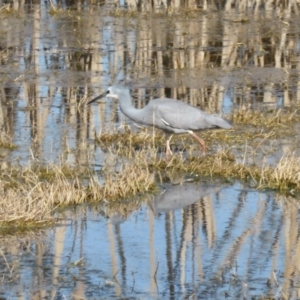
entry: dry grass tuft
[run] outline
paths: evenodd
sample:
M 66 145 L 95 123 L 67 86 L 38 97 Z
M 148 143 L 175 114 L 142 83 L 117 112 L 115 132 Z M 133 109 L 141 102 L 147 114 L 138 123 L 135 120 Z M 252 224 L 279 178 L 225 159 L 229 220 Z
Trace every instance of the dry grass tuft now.
M 0 7 L 0 14 L 2 15 L 11 16 L 9 15 L 14 15 L 18 13 L 13 7 L 11 4 L 6 4 Z
M 89 189 L 89 197 L 90 201 L 109 200 L 117 200 L 121 198 L 126 198 L 130 196 L 136 195 L 140 193 L 151 192 L 155 191 L 155 186 L 154 173 L 150 172 L 148 168 L 144 166 L 139 166 L 138 164 L 134 165 L 129 164 L 122 167 L 122 168 L 119 172 L 106 174 L 104 176 L 104 184 L 102 185 L 99 184 L 98 179 L 92 179 L 89 184 L 88 191 Z
M 0 229 L 5 229 L 9 223 L 18 224 L 22 228 L 37 224 L 46 224 L 53 221 L 56 208 L 85 203 L 95 203 L 103 201 L 109 204 L 111 211 L 118 211 L 121 216 L 128 215 L 139 203 L 134 200 L 139 194 L 156 192 L 156 176 L 162 180 L 190 177 L 197 179 L 205 177 L 218 177 L 224 180 L 238 179 L 253 184 L 259 188 L 268 188 L 281 190 L 300 191 L 300 158 L 294 155 L 284 156 L 275 167 L 265 164 L 260 166 L 243 164 L 236 161 L 234 155 L 228 150 L 222 150 L 212 155 L 204 157 L 196 157 L 192 156 L 185 158 L 177 153 L 169 160 L 159 158 L 155 152 L 149 154 L 147 148 L 136 152 L 135 156 L 120 167 L 118 171 L 106 169 L 100 177 L 91 171 L 79 170 L 65 166 L 39 166 L 35 165 L 25 168 L 16 167 L 2 172 L 0 179 Z M 118 200 L 130 197 L 134 198 L 129 202 Z
M 55 5 L 52 0 L 50 0 L 51 9 L 49 10 L 49 14 L 53 17 L 65 17 L 69 18 L 76 19 L 76 21 L 80 21 L 82 19 L 80 11 L 68 8 L 69 9 L 64 8 L 59 5 Z
M 300 121 L 300 108 L 293 108 L 282 110 L 284 109 L 279 109 L 271 113 L 260 110 L 255 110 L 240 108 L 233 112 L 232 116 L 232 120 L 234 124 L 248 124 L 256 126 L 260 126 L 271 127 L 285 126 L 292 123 Z
M 181 7 L 179 8 L 171 5 L 167 7 L 169 8 L 164 8 L 160 7 L 159 10 L 157 6 L 156 10 L 153 6 L 151 9 L 147 9 L 146 11 L 142 11 L 139 9 L 133 7 L 123 8 L 114 8 L 109 11 L 109 15 L 115 17 L 126 17 L 130 18 L 135 17 L 152 17 L 156 16 L 169 17 L 176 17 L 176 20 L 181 17 L 181 18 L 192 17 L 199 17 L 199 14 L 204 12 L 200 8 L 196 7 L 192 8 Z
M 0 148 L 4 148 L 13 150 L 13 149 L 17 148 L 17 146 L 13 144 L 12 139 L 7 133 L 1 132 L 0 135 Z
M 140 150 L 145 149 L 151 150 L 158 148 L 162 149 L 164 152 L 165 142 L 165 137 L 163 133 L 159 130 L 150 132 L 147 127 L 143 129 L 137 133 L 133 133 L 130 129 L 127 129 L 123 132 L 113 131 L 101 133 L 97 138 L 97 140 L 101 147 L 105 149 L 112 149 L 116 154 L 125 156 L 129 158 L 136 155 L 135 153 Z
M 135 9 L 127 8 L 129 9 L 119 8 L 114 8 L 114 9 L 109 11 L 109 15 L 115 17 L 131 17 L 136 17 L 140 16 L 140 13 Z
M 89 179 L 85 180 L 79 176 L 82 174 L 76 168 L 72 168 L 65 166 L 54 166 L 40 167 L 33 165 L 24 169 L 15 167 L 1 174 L 0 183 L 0 228 L 11 222 L 17 223 L 22 226 L 34 222 L 35 224 L 49 222 L 53 221 L 55 208 L 88 202 L 95 202 L 104 200 L 111 201 L 122 198 L 133 196 L 139 193 L 149 192 L 153 192 L 155 188 L 154 174 L 149 172 L 145 166 L 141 167 L 129 164 L 122 168 L 119 172 L 114 171 L 106 172 L 103 176 L 104 183 L 100 184 L 96 175 L 91 172 Z
M 268 165 L 263 165 L 261 169 L 262 169 L 260 176 L 259 188 L 263 188 L 266 187 L 275 189 L 284 190 L 288 190 L 293 191 L 295 190 L 300 191 L 300 157 L 297 157 L 293 154 L 290 155 L 284 155 L 280 160 L 276 167 L 274 168 Z
M 220 151 L 213 155 L 205 157 L 193 157 L 185 159 L 177 155 L 173 157 L 171 161 L 168 162 L 162 161 L 152 166 L 153 168 L 161 171 L 165 170 L 170 173 L 168 177 L 172 177 L 175 174 L 183 173 L 188 174 L 196 178 L 207 177 L 218 177 L 227 180 L 237 179 L 251 184 L 261 189 L 275 189 L 283 191 L 288 190 L 290 191 L 295 190 L 300 191 L 300 158 L 293 155 L 283 156 L 276 166 L 271 166 L 266 164 L 258 165 L 248 165 L 236 162 L 235 158 L 229 151 Z

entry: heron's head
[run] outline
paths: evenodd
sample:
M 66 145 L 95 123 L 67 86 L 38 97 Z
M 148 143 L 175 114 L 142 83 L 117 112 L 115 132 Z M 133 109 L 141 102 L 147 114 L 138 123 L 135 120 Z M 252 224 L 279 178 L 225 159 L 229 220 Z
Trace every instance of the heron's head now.
M 112 86 L 110 87 L 109 87 L 105 93 L 104 93 L 106 97 L 115 98 L 117 98 L 118 100 L 120 92 L 117 87 L 113 86 Z
M 87 103 L 88 104 L 90 104 L 94 102 L 99 99 L 106 97 L 116 98 L 119 99 L 121 95 L 128 92 L 128 89 L 125 88 L 121 86 L 119 86 L 115 85 L 117 86 L 112 86 L 107 89 L 104 93 L 98 96 Z

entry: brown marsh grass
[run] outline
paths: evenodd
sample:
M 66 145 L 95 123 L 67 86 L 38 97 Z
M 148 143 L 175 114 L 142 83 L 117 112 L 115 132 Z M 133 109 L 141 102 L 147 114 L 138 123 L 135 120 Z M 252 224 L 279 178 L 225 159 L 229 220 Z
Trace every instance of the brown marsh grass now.
M 4 163 L 0 164 L 0 227 L 4 228 L 6 224 L 14 222 L 22 225 L 41 224 L 54 221 L 56 208 L 85 203 L 95 203 L 103 201 L 109 204 L 113 213 L 114 208 L 117 212 L 121 202 L 124 204 L 122 211 L 124 215 L 131 210 L 127 208 L 128 202 L 119 200 L 131 198 L 135 208 L 138 202 L 133 200 L 141 194 L 155 192 L 157 184 L 166 180 L 174 181 L 187 177 L 196 180 L 206 177 L 215 178 L 220 178 L 225 181 L 240 180 L 258 188 L 288 191 L 292 194 L 300 192 L 300 158 L 295 153 L 285 154 L 275 164 L 267 164 L 264 157 L 252 163 L 241 160 L 238 151 L 232 152 L 238 146 L 243 146 L 247 139 L 253 146 L 265 140 L 280 139 L 281 135 L 293 134 L 293 123 L 299 121 L 298 109 L 290 112 L 276 111 L 270 114 L 246 110 L 240 110 L 233 113 L 235 128 L 231 130 L 209 131 L 203 132 L 202 137 L 206 140 L 208 147 L 212 149 L 207 156 L 196 155 L 189 150 L 194 142 L 192 138 L 186 135 L 174 138 L 174 144 L 181 146 L 183 151 L 177 151 L 170 159 L 166 159 L 163 151 L 157 151 L 159 147 L 164 148 L 165 138 L 161 132 L 144 129 L 136 134 L 127 129 L 122 133 L 115 131 L 101 134 L 97 139 L 102 147 L 116 153 L 120 163 L 113 166 L 113 171 L 110 167 L 104 168 L 99 175 L 89 168 L 72 167 L 65 165 L 42 165 L 35 161 L 28 167 L 15 166 L 8 168 Z M 219 144 L 216 151 L 215 144 Z
M 122 198 L 133 196 L 139 193 L 152 192 L 155 187 L 154 174 L 149 172 L 145 167 L 129 164 L 124 165 L 119 172 L 114 171 L 106 172 L 103 176 L 103 184 L 100 184 L 97 176 L 92 172 L 84 174 L 90 178 L 84 181 L 81 172 L 78 172 L 76 168 L 71 168 L 67 166 L 59 166 L 53 165 L 45 167 L 34 164 L 26 168 L 14 167 L 8 170 L 7 168 L 3 170 L 0 179 L 0 228 L 11 222 L 18 223 L 22 226 L 26 223 L 34 222 L 35 224 L 40 223 L 50 222 L 54 220 L 53 216 L 56 208 L 79 204 L 87 202 L 113 201 Z
M 163 152 L 156 149 L 164 149 L 165 138 L 163 133 L 156 131 L 154 135 L 151 129 L 144 129 L 138 133 L 133 133 L 127 130 L 121 133 L 116 131 L 102 134 L 97 138 L 101 146 L 107 148 L 119 155 L 125 156 L 129 159 L 135 159 L 136 163 L 148 166 L 152 172 L 158 172 L 162 178 L 168 177 L 173 178 L 175 174 L 190 174 L 197 177 L 207 176 L 212 177 L 216 176 L 225 179 L 236 179 L 246 181 L 259 188 L 268 188 L 282 190 L 300 190 L 300 159 L 295 153 L 285 154 L 275 163 L 271 165 L 265 163 L 264 157 L 257 159 L 255 163 L 246 162 L 243 158 L 245 144 L 249 143 L 255 153 L 264 146 L 260 146 L 269 141 L 279 140 L 283 137 L 294 137 L 295 133 L 294 123 L 300 122 L 300 112 L 298 107 L 285 110 L 280 109 L 269 112 L 257 111 L 249 109 L 239 109 L 233 112 L 232 119 L 235 128 L 231 130 L 213 130 L 201 132 L 201 136 L 206 142 L 210 151 L 208 156 L 204 157 L 197 155 L 190 151 L 191 145 L 195 144 L 193 138 L 188 135 L 174 136 L 171 143 L 182 145 L 181 150 L 188 150 L 184 153 L 180 151 L 169 160 L 165 159 Z M 267 149 L 263 149 L 262 153 L 267 153 Z M 235 147 L 235 153 L 242 152 L 237 154 L 232 153 Z M 218 151 L 214 150 L 218 144 Z
M 0 134 L 0 148 L 10 149 L 12 150 L 16 148 L 17 148 L 16 145 L 13 144 L 12 139 L 9 134 L 2 132 Z
M 274 110 L 271 112 L 260 110 L 254 110 L 242 107 L 242 108 L 237 109 L 233 112 L 232 117 L 232 121 L 236 124 L 249 124 L 262 127 L 263 126 L 268 127 L 266 128 L 278 127 L 282 126 L 285 127 L 296 122 L 300 122 L 300 107 L 292 107 L 288 109 L 282 109 Z
M 17 15 L 18 13 L 13 7 L 11 4 L 6 4 L 0 7 L 0 14 L 5 16 L 10 16 Z
M 267 164 L 257 165 L 248 165 L 236 162 L 234 157 L 230 151 L 223 150 L 206 157 L 198 157 L 182 160 L 181 158 L 175 157 L 168 163 L 161 161 L 160 164 L 155 165 L 155 168 L 162 171 L 166 169 L 167 171 L 178 174 L 179 172 L 189 174 L 194 177 L 219 177 L 226 180 L 230 180 L 235 179 L 250 183 L 260 189 L 274 189 L 282 191 L 287 190 L 291 192 L 296 191 L 300 191 L 300 157 L 297 157 L 293 154 L 283 156 L 280 160 L 277 165 L 273 166 Z

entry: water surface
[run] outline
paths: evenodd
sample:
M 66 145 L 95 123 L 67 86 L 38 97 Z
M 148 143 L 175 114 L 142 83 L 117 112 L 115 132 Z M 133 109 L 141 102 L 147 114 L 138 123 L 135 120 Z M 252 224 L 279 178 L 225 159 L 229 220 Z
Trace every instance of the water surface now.
M 147 203 L 125 216 L 108 207 L 70 209 L 60 214 L 57 225 L 41 234 L 15 237 L 6 237 L 1 247 L 2 281 L 1 293 L 4 298 L 13 298 L 20 297 L 24 299 L 38 298 L 67 299 L 80 297 L 90 299 L 108 298 L 113 299 L 128 297 L 132 299 L 182 299 L 188 297 L 195 299 L 218 299 L 226 297 L 237 299 L 265 296 L 274 297 L 282 297 L 282 293 L 291 295 L 298 292 L 298 288 L 292 283 L 297 281 L 298 241 L 299 220 L 298 205 L 295 201 L 284 197 L 278 198 L 272 193 L 263 193 L 247 189 L 239 184 L 225 186 L 202 182 L 170 186 L 166 186 L 162 194 L 147 199 Z
M 123 82 L 130 88 L 135 106 L 141 108 L 150 100 L 164 95 L 182 100 L 207 111 L 230 114 L 235 108 L 256 109 L 267 111 L 290 107 L 299 104 L 299 49 L 300 23 L 298 3 L 286 0 L 283 5 L 260 4 L 255 1 L 243 6 L 244 2 L 218 1 L 219 5 L 204 3 L 197 12 L 192 4 L 186 12 L 176 11 L 176 3 L 167 11 L 162 6 L 149 13 L 147 4 L 136 7 L 128 0 L 132 10 L 121 10 L 123 2 L 115 7 L 105 1 L 72 5 L 53 2 L 61 11 L 51 12 L 51 5 L 47 2 L 23 4 L 13 1 L 14 12 L 8 13 L 0 9 L 0 94 L 0 132 L 9 136 L 18 147 L 12 151 L 1 149 L 1 159 L 8 162 L 26 164 L 35 159 L 47 163 L 67 162 L 73 165 L 101 168 L 107 160 L 107 154 L 95 141 L 95 137 L 100 133 L 130 122 L 120 114 L 117 102 L 105 100 L 91 106 L 85 106 L 86 101 L 99 94 L 112 83 Z M 107 203 L 73 208 L 57 213 L 56 226 L 40 231 L 1 235 L 0 258 L 1 298 L 72 299 L 124 298 L 141 299 L 234 299 L 267 297 L 297 299 L 299 275 L 298 260 L 299 208 L 295 199 L 270 192 L 259 192 L 239 183 L 221 184 L 200 179 L 199 183 L 162 184 L 162 193 L 142 200 L 126 199 L 127 206 L 117 209 Z M 288 136 L 261 147 L 251 148 L 251 141 L 245 141 L 245 147 L 236 149 L 236 153 L 259 151 L 260 159 L 274 164 L 282 154 L 299 150 L 299 133 L 292 137 Z M 222 142 L 215 140 L 211 151 L 216 151 Z M 250 164 L 258 158 L 247 154 Z M 237 131 L 249 130 L 240 126 Z

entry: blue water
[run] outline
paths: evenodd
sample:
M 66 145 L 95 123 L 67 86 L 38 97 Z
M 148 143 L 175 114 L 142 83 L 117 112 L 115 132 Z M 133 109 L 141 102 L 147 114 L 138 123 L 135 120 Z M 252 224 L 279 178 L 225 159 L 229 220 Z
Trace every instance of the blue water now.
M 289 282 L 297 278 L 292 271 L 294 267 L 292 261 L 297 260 L 297 237 L 299 213 L 295 212 L 294 202 L 285 198 L 275 200 L 275 194 L 248 190 L 238 183 L 232 186 L 217 185 L 204 183 L 186 183 L 182 185 L 168 186 L 162 195 L 153 196 L 137 210 L 124 217 L 106 207 L 92 208 L 82 207 L 65 211 L 59 215 L 60 220 L 56 226 L 45 231 L 40 238 L 28 238 L 29 249 L 20 250 L 22 241 L 16 241 L 13 247 L 4 251 L 9 265 L 16 261 L 18 266 L 12 272 L 17 279 L 15 283 L 17 287 L 24 287 L 19 292 L 22 298 L 30 299 L 34 291 L 55 299 L 80 296 L 94 300 L 104 296 L 115 300 L 126 296 L 133 299 L 177 299 L 187 297 L 198 299 L 219 299 L 227 296 L 232 299 L 239 299 L 243 297 L 275 296 L 279 286 L 283 287 L 283 292 L 287 295 L 295 289 Z M 0 291 L 3 297 L 15 298 L 19 290 L 5 281 Z M 7 270 L 3 270 L 1 276 L 7 275 Z M 15 248 L 20 248 L 19 252 L 13 253 Z M 0 260 L 5 266 L 2 256 Z

